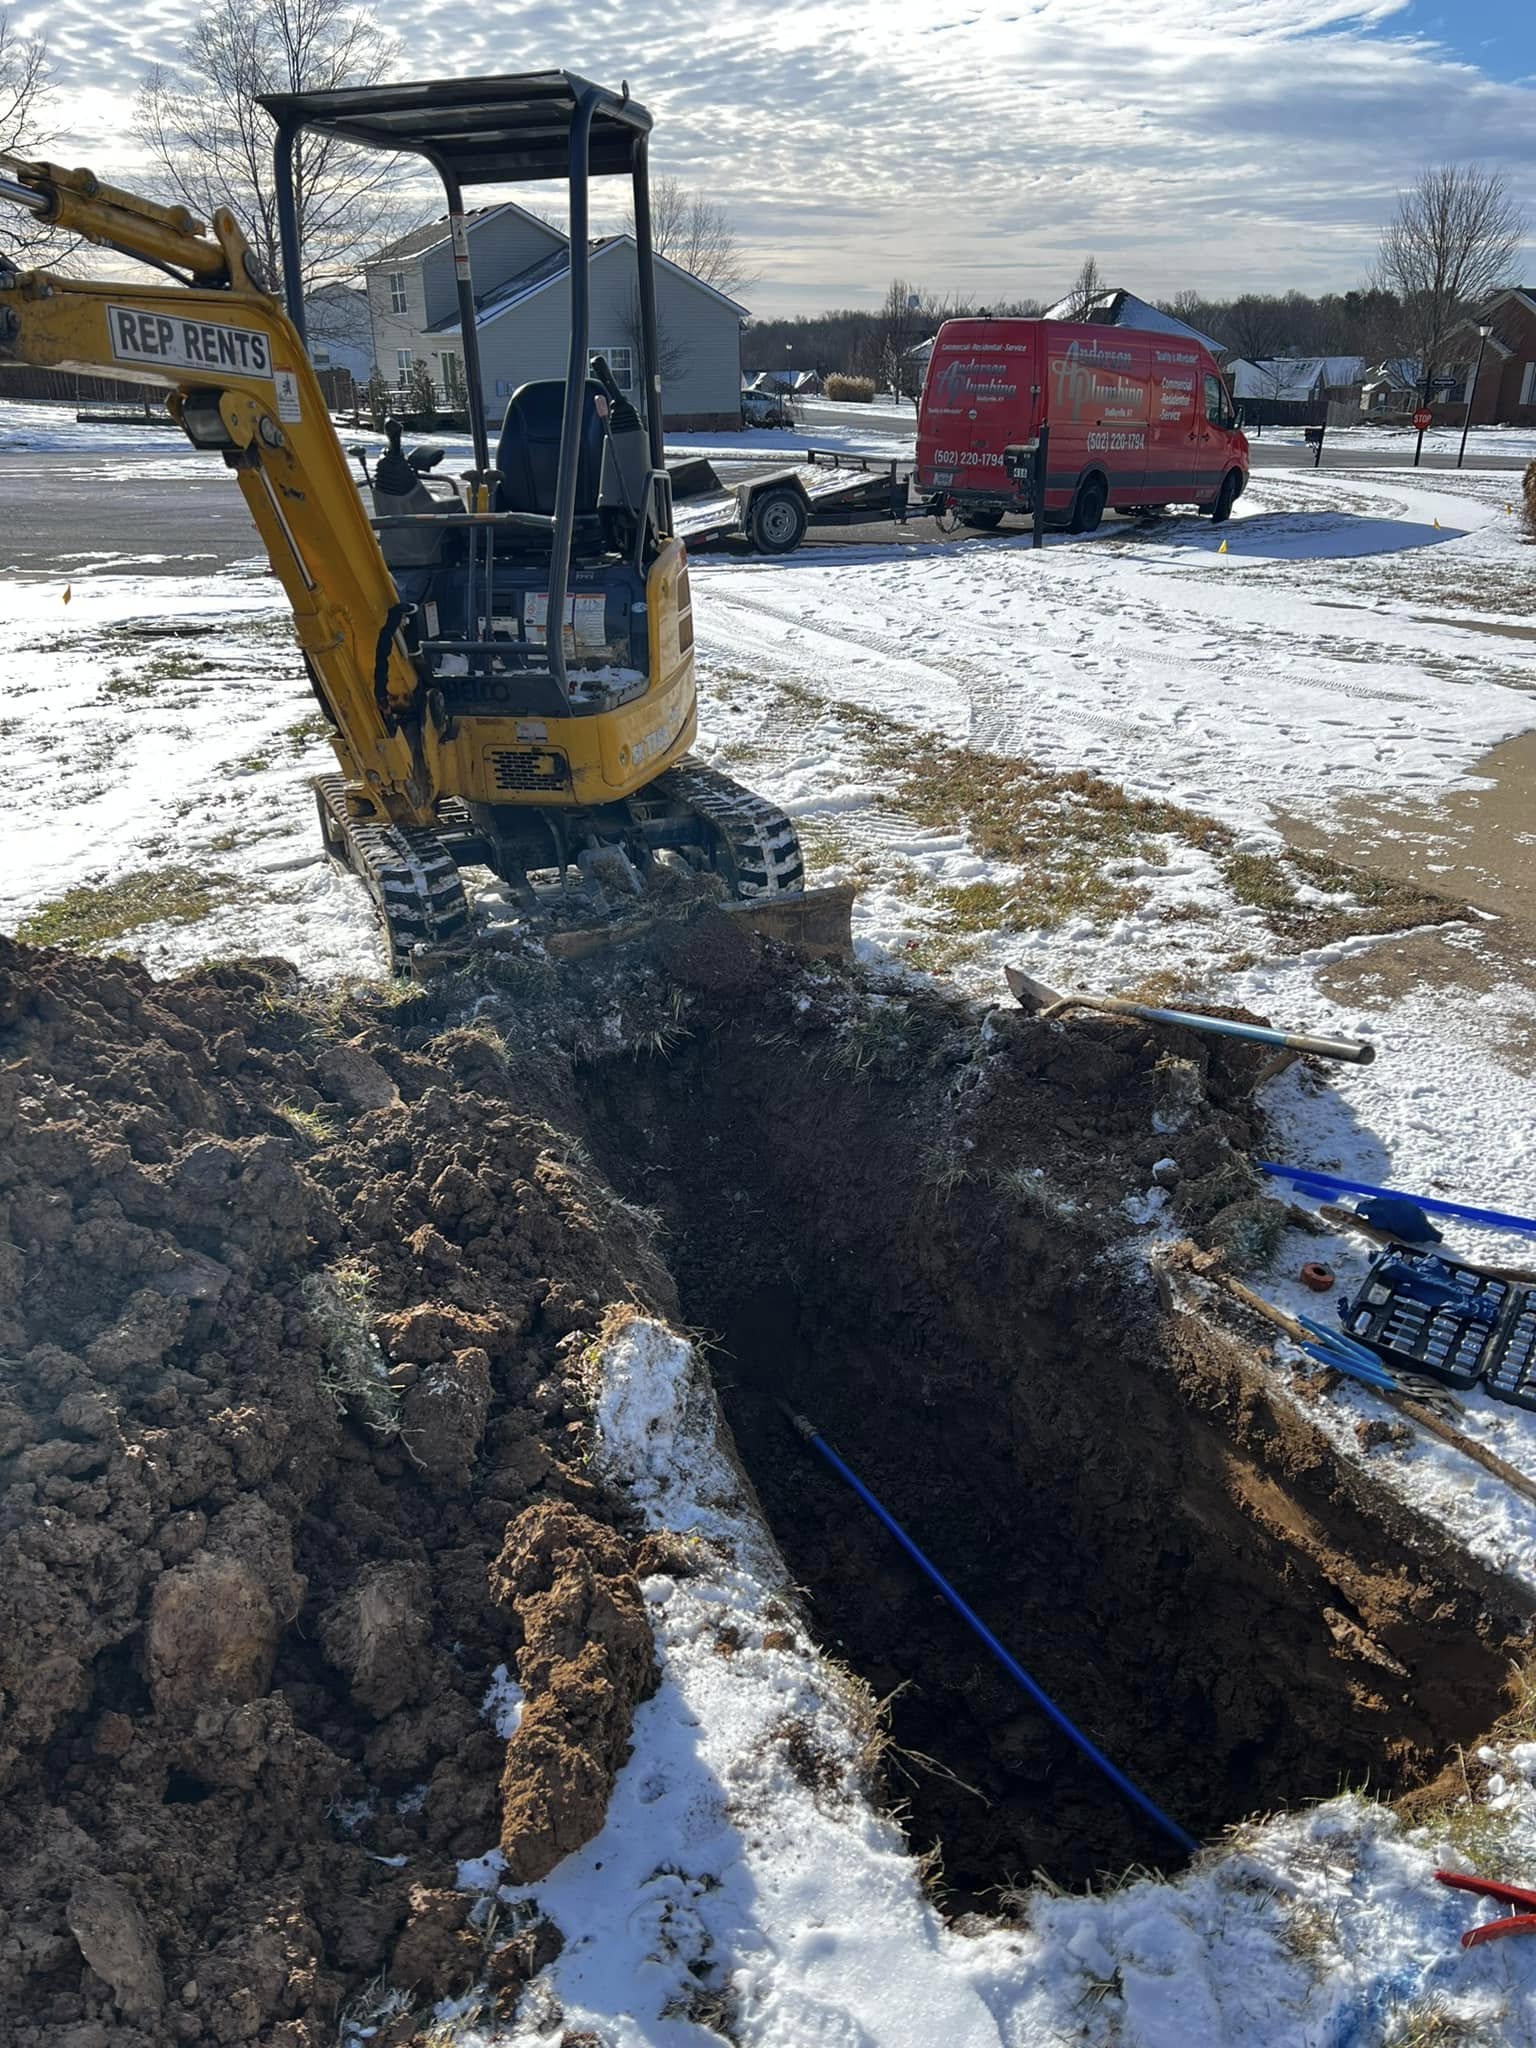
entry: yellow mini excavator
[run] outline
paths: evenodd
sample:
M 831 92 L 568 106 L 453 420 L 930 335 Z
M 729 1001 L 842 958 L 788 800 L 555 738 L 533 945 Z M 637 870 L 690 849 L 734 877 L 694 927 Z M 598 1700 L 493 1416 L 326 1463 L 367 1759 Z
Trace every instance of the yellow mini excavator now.
M 325 847 L 365 881 L 382 919 L 394 965 L 463 947 L 471 921 L 460 868 L 486 865 L 511 885 L 531 917 L 552 898 L 603 903 L 617 890 L 642 891 L 660 855 L 718 873 L 732 899 L 782 907 L 806 934 L 848 949 L 846 892 L 804 892 L 801 851 L 785 813 L 688 754 L 697 720 L 689 578 L 664 462 L 647 158 L 650 115 L 629 96 L 556 72 L 262 97 L 275 128 L 275 186 L 287 305 L 285 317 L 227 208 L 210 223 L 47 163 L 0 157 L 0 198 L 166 274 L 171 282 L 127 285 L 0 266 L 0 360 L 95 371 L 167 389 L 169 407 L 196 448 L 218 453 L 233 471 L 291 604 L 309 676 L 342 770 L 316 785 Z M 439 451 L 405 448 L 397 420 L 372 473 L 370 517 L 306 354 L 295 149 L 306 131 L 372 150 L 416 153 L 437 171 L 445 189 L 474 465 L 455 484 L 427 483 Z M 570 336 L 566 375 L 517 388 L 491 450 L 481 375 L 464 188 L 550 178 L 568 183 Z M 634 213 L 642 415 L 589 350 L 588 187 L 592 175 L 627 175 Z

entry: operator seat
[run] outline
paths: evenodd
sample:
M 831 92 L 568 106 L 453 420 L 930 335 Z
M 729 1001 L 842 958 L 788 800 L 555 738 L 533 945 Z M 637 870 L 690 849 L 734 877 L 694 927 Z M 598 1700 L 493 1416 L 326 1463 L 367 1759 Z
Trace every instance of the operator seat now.
M 565 390 L 564 380 L 552 379 L 526 383 L 515 392 L 508 404 L 497 448 L 496 467 L 500 474 L 495 510 L 554 514 Z M 603 536 L 598 510 L 605 431 L 598 401 L 604 397 L 600 384 L 588 380 L 581 412 L 576 482 L 574 544 L 580 549 L 601 549 Z

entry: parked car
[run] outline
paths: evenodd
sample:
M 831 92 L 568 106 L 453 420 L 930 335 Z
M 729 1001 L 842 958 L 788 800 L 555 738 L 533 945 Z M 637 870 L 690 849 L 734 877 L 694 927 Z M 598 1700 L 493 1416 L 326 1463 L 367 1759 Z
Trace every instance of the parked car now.
M 788 427 L 795 423 L 789 395 L 783 390 L 744 389 L 741 394 L 743 426 Z
M 954 511 L 971 526 L 994 528 L 1007 513 L 1032 512 L 1033 465 L 1024 452 L 1049 427 L 1043 513 L 1046 523 L 1078 532 L 1093 531 L 1107 508 L 1140 513 L 1185 503 L 1224 521 L 1247 481 L 1250 455 L 1226 384 L 1204 345 L 1170 333 L 1047 320 L 969 319 L 943 323 L 926 372 L 918 419 L 916 485 L 932 512 Z

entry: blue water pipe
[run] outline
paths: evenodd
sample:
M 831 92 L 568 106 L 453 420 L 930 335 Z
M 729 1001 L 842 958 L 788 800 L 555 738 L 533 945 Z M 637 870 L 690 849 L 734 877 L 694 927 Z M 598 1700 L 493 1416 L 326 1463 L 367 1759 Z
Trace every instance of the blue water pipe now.
M 1536 1237 L 1536 1219 L 1524 1218 L 1496 1210 L 1474 1207 L 1343 1178 L 1316 1171 L 1261 1160 L 1258 1165 L 1266 1174 L 1289 1181 L 1303 1192 L 1328 1194 L 1345 1193 L 1369 1197 L 1389 1197 L 1414 1203 L 1422 1211 L 1479 1226 Z
M 779 1407 L 798 1436 L 816 1450 L 872 1512 L 1050 1722 L 1074 1744 L 1130 1804 L 1192 1857 L 1200 1844 L 1131 1782 L 1074 1724 L 1022 1668 L 877 1499 L 807 1419 L 782 1402 Z

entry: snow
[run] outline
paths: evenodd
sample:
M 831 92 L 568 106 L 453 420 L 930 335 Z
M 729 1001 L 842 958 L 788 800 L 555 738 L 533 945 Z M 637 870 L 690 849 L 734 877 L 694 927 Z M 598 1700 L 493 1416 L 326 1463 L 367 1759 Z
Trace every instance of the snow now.
M 1329 426 L 1325 439 L 1323 464 L 1326 469 L 1329 448 L 1335 447 L 1397 455 L 1411 454 L 1418 436 L 1411 427 L 1366 422 L 1345 427 Z M 1536 459 L 1536 428 L 1512 426 L 1473 426 L 1468 432 L 1466 467 L 1475 470 L 1480 456 Z M 1427 428 L 1422 445 L 1426 454 L 1456 455 L 1461 439 L 1460 425 Z M 1246 429 L 1254 444 L 1304 445 L 1305 429 L 1299 425 Z M 1262 391 L 1253 392 L 1256 397 L 1273 395 Z
M 892 975 L 941 924 L 937 889 L 996 881 L 1020 928 L 980 932 L 949 972 L 978 996 L 997 998 L 1005 959 L 1060 987 L 1123 989 L 1170 968 L 1287 1026 L 1374 1039 L 1375 1066 L 1282 1074 L 1267 1092 L 1274 1156 L 1411 1190 L 1536 1213 L 1536 1150 L 1521 1043 L 1536 1005 L 1493 925 L 1458 926 L 1434 941 L 1467 985 L 1361 978 L 1412 953 L 1413 937 L 1348 939 L 1298 952 L 1232 896 L 1213 857 L 1165 834 L 1119 866 L 1134 907 L 1029 929 L 1030 874 L 881 802 L 889 786 L 836 711 L 853 707 L 1055 770 L 1087 769 L 1225 821 L 1246 852 L 1274 852 L 1288 824 L 1366 801 L 1424 807 L 1489 789 L 1487 750 L 1536 724 L 1528 641 L 1531 561 L 1509 507 L 1518 481 L 1492 472 L 1328 472 L 1258 472 L 1224 536 L 1195 518 L 1107 523 L 1091 541 L 922 543 L 693 565 L 703 751 L 790 807 L 806 831 L 813 881 L 857 873 L 860 954 Z M 858 1789 L 868 1703 L 811 1645 L 782 1566 L 725 1453 L 704 1371 L 682 1339 L 637 1319 L 606 1346 L 597 1413 L 608 1473 L 649 1527 L 674 1529 L 695 1548 L 697 1575 L 645 1581 L 662 1670 L 599 1837 L 526 1896 L 566 1929 L 567 1948 L 497 2044 L 525 2048 L 592 2025 L 611 2043 L 705 2043 L 709 1997 L 734 1999 L 736 2039 L 791 2048 L 882 2048 L 885 2043 L 1376 2048 L 1387 2026 L 1435 2001 L 1493 2041 L 1536 2045 L 1536 1951 L 1518 1941 L 1463 1955 L 1455 1937 L 1486 1909 L 1431 1882 L 1454 1849 L 1356 1796 L 1240 1830 L 1174 1883 L 1136 1882 L 1088 1899 L 1031 1893 L 1019 1923 L 969 1935 L 946 1928 L 926 1900 L 897 1833 Z M 320 858 L 307 781 L 330 766 L 280 597 L 253 558 L 223 575 L 158 577 L 148 556 L 81 552 L 58 577 L 6 578 L 8 811 L 0 925 L 78 886 L 151 865 L 216 869 L 242 848 L 255 879 L 196 923 L 127 932 L 119 942 L 161 969 L 246 950 L 288 955 L 317 976 L 378 971 L 362 893 Z M 1368 1453 L 1368 1470 L 1492 1570 L 1536 1588 L 1536 1508 L 1446 1445 L 1420 1435 Z M 32 449 L 8 455 L 7 476 L 116 451 L 182 474 L 174 436 L 34 421 Z M 1536 1860 L 1536 1744 L 1496 1754 L 1491 1806 L 1516 1857 Z M 1273 1381 L 1349 1458 L 1364 1459 L 1353 1425 L 1383 1411 L 1359 1388 L 1311 1395 L 1281 1351 Z M 1536 1418 L 1471 1395 L 1459 1428 L 1536 1474 Z M 1320 1247 L 1349 1288 L 1368 1252 L 1296 1231 L 1283 1241 L 1267 1292 L 1318 1314 L 1289 1276 Z M 838 1797 L 813 1799 L 782 1757 L 785 1722 L 802 1722 L 837 1772 Z M 510 1730 L 520 1701 L 504 1667 L 484 1696 L 488 1721 Z M 1168 1224 L 1156 1184 L 1132 1203 L 1144 1250 Z M 1510 1241 L 1456 1231 L 1456 1250 L 1516 1259 Z M 771 436 L 699 437 L 728 456 L 769 452 Z M 0 454 L 16 446 L 18 408 L 0 401 Z M 462 1869 L 465 1884 L 500 1883 L 490 1854 Z M 767 1647 L 770 1602 L 793 1641 Z M 741 1636 L 733 1656 L 715 1653 L 725 1623 Z

